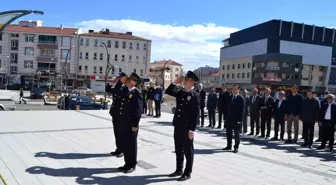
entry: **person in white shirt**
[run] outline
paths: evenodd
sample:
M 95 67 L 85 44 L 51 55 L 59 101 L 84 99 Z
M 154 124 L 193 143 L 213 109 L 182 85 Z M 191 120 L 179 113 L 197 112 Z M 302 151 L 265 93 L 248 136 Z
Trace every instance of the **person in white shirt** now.
M 334 101 L 334 96 L 333 94 L 329 94 L 328 93 L 327 98 L 328 103 L 323 105 L 322 106 L 319 117 L 319 125 L 322 126 L 323 132 L 322 141 L 321 145 L 316 149 L 321 150 L 325 149 L 325 144 L 326 146 L 327 141 L 329 141 L 329 148 L 330 152 L 333 152 L 334 136 L 335 129 L 336 115 L 336 105 Z

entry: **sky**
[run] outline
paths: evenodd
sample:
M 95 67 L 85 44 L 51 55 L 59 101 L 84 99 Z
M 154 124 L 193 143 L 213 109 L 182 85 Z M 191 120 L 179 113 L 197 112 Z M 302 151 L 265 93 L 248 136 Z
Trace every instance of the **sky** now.
M 166 59 L 172 59 L 184 65 L 185 69 L 192 70 L 205 65 L 219 67 L 219 61 L 220 49 L 222 45 L 221 41 L 229 37 L 230 33 L 273 19 L 281 19 L 283 20 L 328 27 L 336 27 L 336 13 L 335 15 L 336 0 L 311 1 L 303 0 L 284 0 L 280 1 L 268 0 L 209 0 L 205 1 L 185 0 L 171 0 L 167 1 L 155 0 L 130 0 L 126 1 L 108 0 L 71 0 L 73 1 L 65 0 L 49 1 L 43 0 L 29 0 L 28 4 L 26 0 L 16 0 L 13 4 L 11 1 L 3 0 L 0 7 L 0 11 L 15 10 L 39 10 L 44 11 L 45 15 L 32 15 L 26 16 L 20 19 L 27 20 L 43 20 L 43 26 L 56 26 L 75 27 L 82 28 L 84 32 L 89 29 L 93 29 L 97 31 L 108 27 L 111 31 L 122 32 L 132 31 L 134 35 L 146 38 L 152 40 L 152 48 L 151 61 Z

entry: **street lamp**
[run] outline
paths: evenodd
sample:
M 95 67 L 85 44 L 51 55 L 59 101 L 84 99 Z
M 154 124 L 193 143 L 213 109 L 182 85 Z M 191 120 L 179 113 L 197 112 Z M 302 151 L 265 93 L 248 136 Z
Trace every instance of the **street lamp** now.
M 114 68 L 115 70 L 115 66 L 113 66 L 110 62 L 110 53 L 109 55 L 107 44 L 106 46 L 105 42 L 101 41 L 101 43 L 104 47 L 106 51 L 107 60 L 105 74 L 105 79 L 104 77 L 105 83 L 105 88 L 107 85 L 107 81 L 108 75 L 111 69 Z M 104 109 L 106 109 L 107 108 L 106 103 L 107 94 L 105 90 L 104 97 Z
M 13 11 L 8 11 L 0 12 L 0 21 L 1 19 L 0 26 L 0 33 L 9 25 L 17 19 L 26 15 L 34 13 L 33 14 L 43 15 L 44 13 L 45 12 L 34 10 L 11 10 Z
M 67 64 L 69 53 L 71 52 L 72 48 L 76 47 L 73 45 L 68 49 L 65 59 L 65 62 L 63 68 L 65 75 L 65 89 L 67 94 L 67 82 L 68 78 L 67 69 Z M 61 86 L 63 82 L 61 80 Z M 62 91 L 62 88 L 61 89 Z

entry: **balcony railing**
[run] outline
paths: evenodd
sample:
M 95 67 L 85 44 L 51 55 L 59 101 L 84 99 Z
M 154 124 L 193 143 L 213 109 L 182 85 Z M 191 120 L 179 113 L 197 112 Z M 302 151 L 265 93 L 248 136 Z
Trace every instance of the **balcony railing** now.
M 58 44 L 57 42 L 49 41 L 39 41 L 37 45 L 38 48 L 41 49 L 58 49 Z
M 49 56 L 37 56 L 36 59 L 38 62 L 53 62 L 53 63 L 57 62 L 57 58 Z

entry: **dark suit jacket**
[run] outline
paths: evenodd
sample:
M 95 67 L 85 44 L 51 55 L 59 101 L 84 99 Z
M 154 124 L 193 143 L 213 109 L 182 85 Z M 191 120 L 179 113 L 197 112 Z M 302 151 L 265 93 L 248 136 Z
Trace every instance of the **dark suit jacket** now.
M 126 96 L 122 99 L 120 114 L 121 114 L 120 119 L 121 119 L 124 126 L 129 127 L 138 127 L 142 113 L 143 109 L 143 97 L 139 90 L 138 89 L 134 89 L 134 90 L 127 92 Z
M 324 117 L 325 119 L 325 115 L 329 105 L 328 103 L 321 106 L 323 107 L 320 110 L 319 118 L 319 122 L 323 122 L 325 121 Z M 331 123 L 335 124 L 336 122 L 336 104 L 334 103 L 332 103 L 331 106 Z
M 122 82 L 119 80 L 113 88 L 111 86 L 107 86 L 105 90 L 107 91 L 105 92 L 111 93 L 113 96 L 113 102 L 109 112 L 111 116 L 115 117 L 115 118 L 120 116 L 120 108 L 122 101 L 123 97 L 127 94 L 128 90 L 129 89 L 125 86 L 123 86 Z
M 269 99 L 268 97 L 266 104 L 265 102 L 265 98 L 267 97 L 263 97 L 260 101 L 261 101 L 261 107 L 260 105 L 261 111 L 262 116 L 268 117 L 272 117 L 273 116 L 274 106 L 275 101 L 273 97 L 269 96 Z
M 231 95 L 228 104 L 228 112 L 227 121 L 232 124 L 237 124 L 237 122 L 242 122 L 244 112 L 245 104 L 245 100 L 239 93 L 234 101 L 232 101 L 234 95 Z
M 190 130 L 195 132 L 196 126 L 199 122 L 200 106 L 200 95 L 194 90 L 187 91 L 181 86 L 173 84 L 170 84 L 166 90 L 165 89 L 165 94 L 167 94 L 176 98 L 176 109 L 173 120 L 173 124 L 175 127 L 175 131 L 176 131 L 181 134 L 187 134 Z
M 280 107 L 278 105 L 280 100 L 278 98 L 275 102 L 273 110 L 274 110 L 274 114 L 273 115 L 275 120 L 284 120 L 285 116 L 287 114 L 286 110 L 287 112 L 287 100 L 285 99 L 283 99 L 281 104 Z
M 251 116 L 259 117 L 260 115 L 260 110 L 261 102 L 262 98 L 258 95 L 257 94 L 254 103 L 253 100 L 253 96 L 254 95 L 250 96 L 251 105 L 250 108 L 250 112 Z
M 223 111 L 227 111 L 229 103 L 231 102 L 230 95 L 231 94 L 227 91 L 223 92 L 222 91 L 219 93 L 218 104 L 218 110 Z
M 205 104 L 206 94 L 205 90 L 201 89 L 199 92 L 200 96 L 200 108 L 202 109 L 203 108 L 204 110 Z
M 217 100 L 218 102 L 217 95 L 214 93 L 210 93 L 208 94 L 207 105 L 207 109 L 211 111 L 211 110 L 215 110 L 217 106 Z

